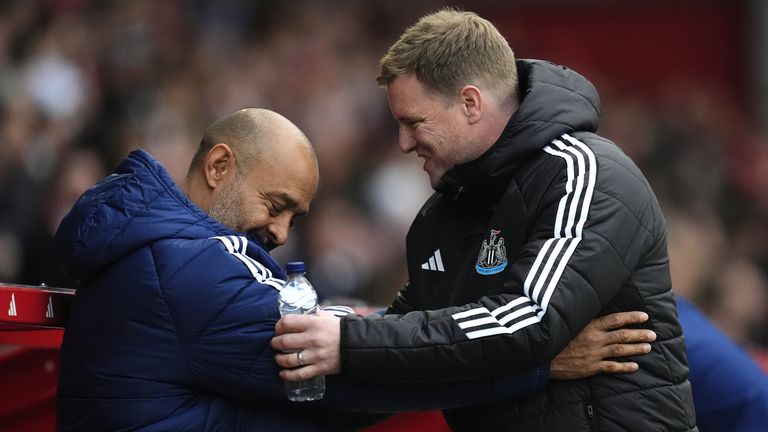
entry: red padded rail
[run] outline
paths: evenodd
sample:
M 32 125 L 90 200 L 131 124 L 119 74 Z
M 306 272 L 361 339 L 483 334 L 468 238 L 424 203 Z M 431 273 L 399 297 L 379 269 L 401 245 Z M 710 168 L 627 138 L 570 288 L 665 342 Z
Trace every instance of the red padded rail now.
M 31 347 L 59 348 L 61 342 L 64 328 L 68 318 L 75 291 L 72 289 L 43 286 L 35 286 L 0 283 L 0 344 Z
M 73 289 L 49 287 L 44 285 L 36 286 L 6 284 L 0 283 L 0 325 L 14 327 L 35 327 L 64 328 L 75 292 Z

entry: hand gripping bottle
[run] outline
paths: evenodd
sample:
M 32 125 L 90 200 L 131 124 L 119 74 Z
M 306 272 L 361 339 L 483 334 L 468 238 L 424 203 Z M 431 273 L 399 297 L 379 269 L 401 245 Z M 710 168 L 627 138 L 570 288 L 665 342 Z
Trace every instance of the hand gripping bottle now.
M 279 308 L 281 316 L 292 314 L 315 314 L 318 307 L 317 293 L 306 277 L 304 262 L 289 262 L 287 266 L 288 279 L 279 294 Z M 325 376 L 318 376 L 308 380 L 296 382 L 290 381 L 285 381 L 285 392 L 290 401 L 309 401 L 321 399 L 324 395 L 325 387 Z

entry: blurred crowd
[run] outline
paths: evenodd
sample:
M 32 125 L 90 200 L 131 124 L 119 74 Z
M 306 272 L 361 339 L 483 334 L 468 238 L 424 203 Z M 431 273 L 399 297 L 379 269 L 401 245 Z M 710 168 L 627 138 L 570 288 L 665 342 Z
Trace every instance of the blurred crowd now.
M 412 218 L 431 190 L 418 158 L 399 154 L 396 125 L 389 112 L 385 93 L 375 85 L 379 57 L 402 30 L 424 13 L 441 7 L 442 1 L 337 1 L 27 0 L 0 2 L 0 282 L 76 287 L 76 283 L 60 270 L 51 251 L 51 239 L 61 219 L 83 191 L 111 170 L 132 150 L 142 147 L 157 157 L 180 182 L 205 127 L 218 117 L 244 107 L 265 107 L 283 114 L 305 131 L 317 150 L 321 173 L 320 190 L 308 216 L 297 225 L 288 244 L 274 252 L 279 262 L 307 260 L 310 277 L 323 298 L 339 302 L 385 305 L 405 282 L 404 237 Z M 669 224 L 669 243 L 674 289 L 697 303 L 721 328 L 742 345 L 768 348 L 768 138 L 733 94 L 704 86 L 673 85 L 657 97 L 640 97 L 611 83 L 610 77 L 600 76 L 595 82 L 603 97 L 602 134 L 616 141 L 641 167 L 659 196 Z

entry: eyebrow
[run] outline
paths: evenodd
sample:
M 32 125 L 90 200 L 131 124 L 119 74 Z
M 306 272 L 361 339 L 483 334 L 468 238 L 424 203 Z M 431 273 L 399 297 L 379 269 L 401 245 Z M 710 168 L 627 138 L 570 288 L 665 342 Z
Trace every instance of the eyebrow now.
M 406 115 L 402 116 L 396 117 L 396 121 L 407 124 L 412 123 L 419 121 L 419 119 L 415 117 L 414 117 Z

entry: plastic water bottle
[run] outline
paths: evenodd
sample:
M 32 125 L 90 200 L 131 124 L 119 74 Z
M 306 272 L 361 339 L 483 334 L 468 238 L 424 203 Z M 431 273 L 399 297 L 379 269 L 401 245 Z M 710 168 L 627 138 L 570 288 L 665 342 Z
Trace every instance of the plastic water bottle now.
M 317 294 L 313 287 L 306 277 L 304 262 L 289 262 L 287 266 L 288 279 L 279 294 L 279 308 L 281 316 L 292 314 L 315 314 L 318 306 Z M 285 392 L 289 400 L 299 402 L 317 400 L 324 396 L 325 386 L 325 376 L 318 376 L 304 381 L 285 381 Z

